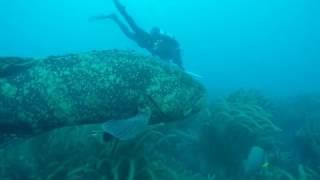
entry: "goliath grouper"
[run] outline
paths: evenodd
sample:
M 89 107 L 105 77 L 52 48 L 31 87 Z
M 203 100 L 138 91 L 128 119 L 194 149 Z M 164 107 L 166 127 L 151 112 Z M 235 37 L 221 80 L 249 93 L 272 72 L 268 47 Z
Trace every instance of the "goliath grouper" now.
M 32 136 L 58 128 L 69 126 L 104 123 L 103 128 L 109 134 L 121 139 L 130 139 L 143 129 L 152 124 L 182 120 L 198 112 L 201 108 L 205 100 L 205 91 L 202 85 L 187 74 L 176 67 L 171 66 L 151 57 L 138 55 L 132 52 L 116 51 L 95 51 L 87 53 L 50 57 L 42 59 L 6 58 L 0 58 L 0 133 L 8 135 L 12 134 L 16 136 Z

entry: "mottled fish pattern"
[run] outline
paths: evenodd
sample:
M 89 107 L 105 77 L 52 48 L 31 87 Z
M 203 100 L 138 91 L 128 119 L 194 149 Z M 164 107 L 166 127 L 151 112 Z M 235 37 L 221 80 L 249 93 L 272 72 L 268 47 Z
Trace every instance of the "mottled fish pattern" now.
M 36 59 L 24 59 L 22 65 L 16 63 L 6 64 L 9 58 L 0 58 L 0 71 L 4 72 L 0 77 L 0 132 L 11 134 L 36 134 L 61 127 L 84 124 L 101 123 L 111 120 L 129 118 L 139 113 L 139 109 L 144 108 L 151 109 L 150 123 L 155 123 L 178 120 L 182 119 L 199 111 L 203 104 L 205 95 L 205 90 L 201 84 L 178 68 L 164 63 L 152 57 L 139 55 L 134 52 L 111 50 L 109 51 L 94 51 L 86 53 L 73 54 Z

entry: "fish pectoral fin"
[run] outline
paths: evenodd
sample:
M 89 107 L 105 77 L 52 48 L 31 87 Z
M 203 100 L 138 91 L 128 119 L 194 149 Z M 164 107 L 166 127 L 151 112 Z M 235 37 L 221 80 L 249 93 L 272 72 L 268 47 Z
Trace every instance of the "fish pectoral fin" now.
M 103 124 L 103 128 L 104 132 L 120 140 L 129 140 L 134 138 L 141 133 L 148 129 L 149 125 L 149 121 L 151 114 L 147 112 L 142 112 L 140 113 L 139 113 L 135 116 L 126 119 L 116 120 L 110 120 L 106 122 Z

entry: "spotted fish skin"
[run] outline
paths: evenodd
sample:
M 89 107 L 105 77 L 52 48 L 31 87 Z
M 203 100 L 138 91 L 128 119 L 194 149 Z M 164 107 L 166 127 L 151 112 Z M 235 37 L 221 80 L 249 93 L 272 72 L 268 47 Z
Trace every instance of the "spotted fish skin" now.
M 133 52 L 125 51 L 107 50 L 109 51 L 94 51 L 86 53 L 53 56 L 41 59 L 32 59 L 32 65 L 22 70 L 0 78 L 0 133 L 19 134 L 37 134 L 61 127 L 84 124 L 103 123 L 109 120 L 130 118 L 138 113 L 139 109 L 147 107 L 151 109 L 152 113 L 149 123 L 155 123 L 179 120 L 198 112 L 204 103 L 205 90 L 201 84 L 178 68 L 163 63 L 159 60 L 148 56 L 139 55 Z

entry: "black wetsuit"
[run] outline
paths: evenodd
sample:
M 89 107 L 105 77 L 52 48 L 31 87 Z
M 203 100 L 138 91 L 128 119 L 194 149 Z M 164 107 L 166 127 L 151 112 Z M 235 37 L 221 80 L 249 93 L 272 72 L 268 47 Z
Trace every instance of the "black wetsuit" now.
M 182 63 L 180 47 L 179 43 L 173 38 L 167 35 L 159 33 L 155 34 L 148 33 L 139 27 L 132 18 L 126 11 L 124 6 L 120 4 L 118 0 L 113 0 L 115 6 L 131 28 L 132 32 L 129 29 L 125 24 L 121 22 L 119 18 L 115 15 L 107 16 L 105 17 L 112 19 L 120 28 L 125 35 L 129 38 L 136 42 L 140 47 L 144 48 L 149 51 L 152 55 L 157 56 L 162 59 L 167 61 L 171 61 L 177 65 L 182 68 Z

